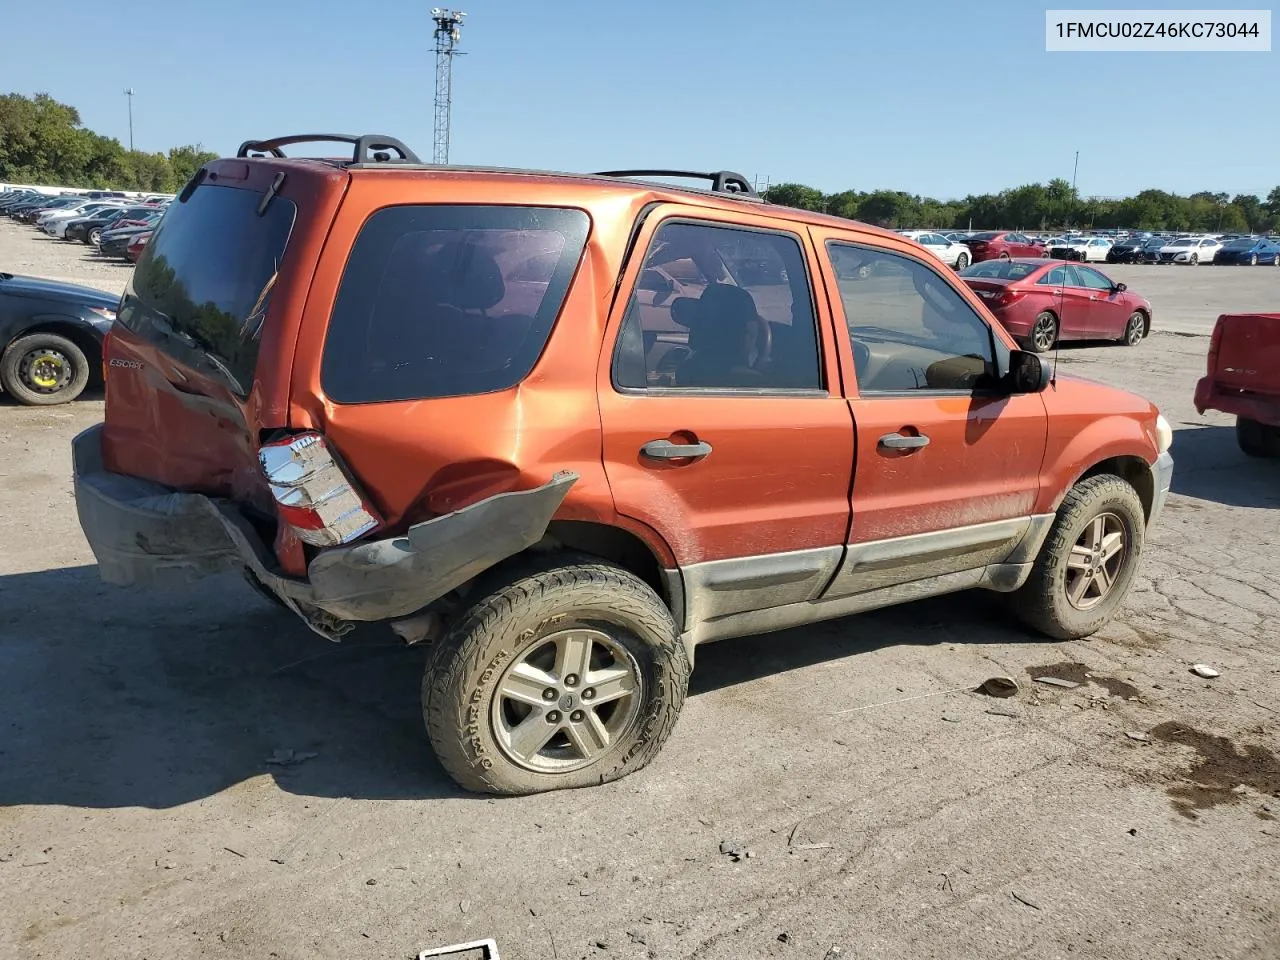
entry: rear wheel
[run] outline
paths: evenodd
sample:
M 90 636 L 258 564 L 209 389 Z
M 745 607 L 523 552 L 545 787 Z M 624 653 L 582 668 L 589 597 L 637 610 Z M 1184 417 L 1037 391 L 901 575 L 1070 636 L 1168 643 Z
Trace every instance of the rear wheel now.
M 1249 262 L 1251 266 L 1257 266 L 1259 261 L 1257 254 L 1256 253 L 1251 255 Z
M 102 231 L 97 226 L 88 231 L 85 242 L 96 247 L 100 240 Z
M 1247 456 L 1270 459 L 1280 458 L 1280 428 L 1243 417 L 1238 417 L 1236 423 L 1236 434 L 1239 447 Z
M 1146 320 L 1144 315 L 1140 312 L 1134 312 L 1129 318 L 1126 324 L 1124 335 L 1122 339 L 1127 346 L 1136 346 L 1141 342 L 1145 335 Z
M 1050 311 L 1042 311 L 1034 320 L 1027 344 L 1031 351 L 1037 353 L 1045 353 L 1052 349 L 1058 338 L 1058 318 Z
M 687 653 L 669 611 L 652 589 L 629 572 L 591 558 L 560 554 L 495 573 L 474 591 L 480 598 L 432 649 L 421 688 L 427 732 L 442 765 L 461 787 L 480 792 L 515 795 L 600 784 L 617 779 L 648 765 L 670 734 L 686 695 L 690 669 Z
M 1144 544 L 1145 514 L 1135 489 L 1115 475 L 1098 475 L 1078 482 L 1066 496 L 1026 584 L 1009 597 L 1015 615 L 1029 626 L 1057 640 L 1075 639 L 1091 635 L 1108 623 L 1122 604 L 1134 579 Z
M 80 395 L 88 383 L 90 372 L 89 362 L 82 350 L 69 339 L 52 333 L 35 333 L 15 339 L 0 357 L 0 385 L 19 402 L 28 405 L 53 405 L 69 402 Z
M 1010 255 L 1006 252 L 1002 252 L 997 259 L 1004 261 L 1010 261 Z
M 959 271 L 964 270 L 969 264 L 970 260 L 968 255 L 964 253 L 960 253 L 957 258 L 956 265 L 956 269 Z

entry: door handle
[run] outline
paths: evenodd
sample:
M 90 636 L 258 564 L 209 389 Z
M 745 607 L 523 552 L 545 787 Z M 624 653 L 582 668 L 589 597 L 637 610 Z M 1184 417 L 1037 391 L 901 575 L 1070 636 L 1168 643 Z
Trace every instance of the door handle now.
M 713 448 L 709 443 L 701 442 L 690 444 L 677 444 L 665 439 L 660 439 L 647 442 L 641 448 L 641 455 L 650 459 L 702 459 L 709 455 Z
M 930 441 L 928 437 L 923 435 L 904 435 L 900 433 L 892 433 L 882 436 L 879 440 L 879 445 L 890 449 L 913 450 L 925 447 Z

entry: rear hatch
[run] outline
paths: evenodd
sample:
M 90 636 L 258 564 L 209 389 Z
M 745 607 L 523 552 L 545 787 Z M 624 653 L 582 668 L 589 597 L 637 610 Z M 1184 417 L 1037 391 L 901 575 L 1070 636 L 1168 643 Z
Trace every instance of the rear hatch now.
M 1280 314 L 1254 314 L 1250 315 L 1225 315 L 1220 318 L 1214 338 L 1214 363 L 1211 372 L 1217 389 L 1224 392 L 1243 393 L 1280 398 Z
M 302 308 L 319 250 L 348 181 L 347 172 L 316 162 L 250 159 L 214 161 L 168 208 L 143 252 L 122 299 L 118 319 L 106 347 L 106 408 L 103 442 L 104 463 L 108 470 L 149 479 L 173 488 L 229 498 L 258 508 L 267 517 L 275 514 L 257 456 L 262 438 L 274 430 L 287 427 L 290 375 Z

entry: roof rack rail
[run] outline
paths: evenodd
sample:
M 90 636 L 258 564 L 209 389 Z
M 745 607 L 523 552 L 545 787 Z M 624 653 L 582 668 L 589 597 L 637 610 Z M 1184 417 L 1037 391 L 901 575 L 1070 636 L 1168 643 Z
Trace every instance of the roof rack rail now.
M 595 176 L 624 178 L 661 176 L 712 181 L 712 192 L 743 194 L 754 197 L 759 195 L 743 175 L 732 171 L 699 172 L 693 171 L 657 169 L 636 169 L 598 172 Z
M 414 152 L 399 140 L 388 136 L 369 134 L 359 136 L 344 134 L 299 134 L 263 140 L 249 140 L 241 144 L 236 154 L 238 158 L 250 157 L 251 153 L 262 155 L 268 154 L 280 159 L 286 156 L 281 147 L 301 143 L 324 142 L 348 143 L 353 146 L 351 163 L 358 164 L 372 161 L 380 163 L 418 164 L 422 163 Z M 400 155 L 394 158 L 386 151 L 394 151 Z

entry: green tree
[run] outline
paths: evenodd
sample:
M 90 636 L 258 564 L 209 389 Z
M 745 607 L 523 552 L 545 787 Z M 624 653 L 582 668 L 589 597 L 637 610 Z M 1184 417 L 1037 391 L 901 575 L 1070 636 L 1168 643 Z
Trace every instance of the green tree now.
M 800 184 L 792 183 L 784 183 L 769 188 L 764 195 L 769 202 L 785 206 L 813 211 L 823 211 L 825 197 L 820 190 Z

